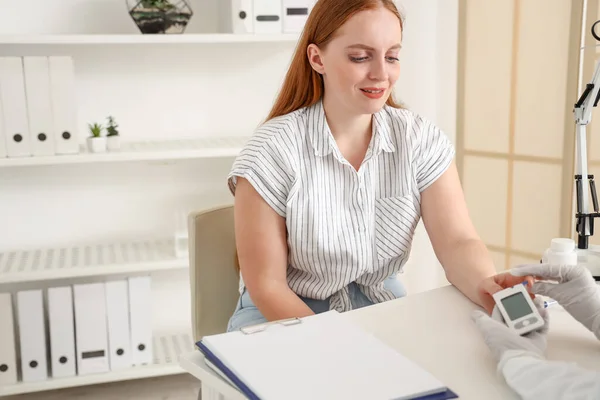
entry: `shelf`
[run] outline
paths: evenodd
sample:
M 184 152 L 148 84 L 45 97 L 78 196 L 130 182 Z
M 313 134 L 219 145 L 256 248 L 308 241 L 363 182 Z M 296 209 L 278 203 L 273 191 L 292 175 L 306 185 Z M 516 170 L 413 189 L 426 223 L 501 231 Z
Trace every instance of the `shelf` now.
M 5 158 L 0 158 L 0 167 L 31 166 L 115 162 L 188 159 L 202 158 L 235 157 L 249 137 L 213 137 L 211 138 L 168 140 L 137 142 L 122 142 L 120 151 L 101 153 L 88 153 L 82 145 L 80 154 L 66 155 L 40 156 Z
M 45 35 L 41 34 L 31 35 L 0 35 L 0 45 L 6 44 L 23 45 L 60 45 L 123 44 L 178 44 L 243 43 L 278 42 L 295 42 L 299 39 L 299 34 L 240 34 L 218 33 L 209 33 L 205 34 L 93 34 L 49 34 Z
M 0 284 L 27 282 L 34 281 L 130 273 L 187 268 L 189 264 L 188 258 L 179 258 L 175 257 L 174 242 L 171 238 L 162 240 L 152 240 L 123 243 L 85 245 L 74 247 L 51 248 L 23 251 L 11 251 L 0 253 Z
M 180 356 L 193 351 L 193 341 L 191 335 L 187 333 L 155 336 L 153 340 L 154 361 L 153 365 L 133 367 L 119 371 L 65 378 L 51 378 L 45 381 L 37 382 L 19 383 L 11 385 L 0 386 L 0 397 L 5 396 L 82 386 L 112 382 L 154 377 L 178 374 L 186 372 L 178 365 Z

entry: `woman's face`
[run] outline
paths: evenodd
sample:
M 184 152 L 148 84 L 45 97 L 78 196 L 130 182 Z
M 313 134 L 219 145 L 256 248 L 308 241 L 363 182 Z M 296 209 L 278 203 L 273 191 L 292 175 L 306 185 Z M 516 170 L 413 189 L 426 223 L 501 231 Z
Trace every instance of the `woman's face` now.
M 357 13 L 344 24 L 323 50 L 314 45 L 309 45 L 308 56 L 314 69 L 323 75 L 326 96 L 340 105 L 349 112 L 357 114 L 371 114 L 381 110 L 390 94 L 400 74 L 399 55 L 402 34 L 400 22 L 394 14 L 385 8 L 374 9 Z

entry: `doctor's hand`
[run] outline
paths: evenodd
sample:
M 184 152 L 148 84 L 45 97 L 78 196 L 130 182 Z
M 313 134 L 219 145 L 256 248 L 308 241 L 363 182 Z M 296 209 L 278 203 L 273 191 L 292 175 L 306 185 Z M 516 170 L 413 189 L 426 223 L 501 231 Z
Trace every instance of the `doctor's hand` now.
M 526 264 L 511 269 L 510 274 L 517 276 L 533 275 L 538 279 L 555 282 L 534 282 L 532 289 L 534 293 L 550 297 L 558 302 L 569 313 L 592 332 L 600 339 L 600 287 L 594 280 L 589 270 L 580 266 L 575 266 L 540 264 Z
M 528 276 L 524 277 L 511 275 L 509 272 L 498 274 L 482 280 L 478 286 L 478 293 L 482 305 L 490 315 L 491 315 L 496 303 L 493 298 L 493 294 L 506 288 L 521 284 L 526 280 L 528 283 L 527 287 L 529 291 L 534 282 L 533 276 Z M 532 295 L 530 296 L 533 298 L 536 296 Z
M 527 354 L 535 356 L 540 358 L 544 358 L 547 342 L 547 334 L 549 326 L 548 312 L 543 307 L 540 299 L 535 299 L 534 302 L 545 323 L 544 326 L 537 330 L 524 335 L 520 335 L 509 328 L 504 322 L 499 310 L 495 307 L 491 317 L 479 310 L 475 310 L 472 314 L 472 318 L 481 333 L 486 344 L 489 348 L 497 362 L 503 362 L 510 358 Z

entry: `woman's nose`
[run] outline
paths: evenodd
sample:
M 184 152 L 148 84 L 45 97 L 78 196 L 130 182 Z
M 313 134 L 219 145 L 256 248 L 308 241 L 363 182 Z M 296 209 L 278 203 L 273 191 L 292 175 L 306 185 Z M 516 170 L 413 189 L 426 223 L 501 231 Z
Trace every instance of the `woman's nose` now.
M 370 74 L 369 78 L 376 81 L 386 81 L 388 77 L 388 75 L 386 67 L 385 60 L 374 60 L 371 64 Z

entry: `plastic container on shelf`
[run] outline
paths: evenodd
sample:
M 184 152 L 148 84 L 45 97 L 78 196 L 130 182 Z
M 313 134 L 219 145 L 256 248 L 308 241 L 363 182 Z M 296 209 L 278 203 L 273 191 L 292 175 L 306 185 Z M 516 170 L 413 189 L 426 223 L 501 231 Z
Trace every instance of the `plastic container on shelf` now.
M 577 265 L 586 268 L 591 272 L 598 284 L 600 284 L 600 246 L 596 245 L 589 245 L 587 249 L 581 249 L 577 248 L 573 239 L 565 238 L 554 238 L 551 242 L 551 246 L 544 253 L 541 260 L 543 263 L 569 265 Z
M 567 238 L 553 238 L 550 247 L 545 251 L 542 257 L 542 262 L 554 265 L 578 265 L 578 253 L 576 249 L 574 240 Z
M 600 246 L 590 244 L 587 249 L 576 249 L 578 257 L 578 265 L 579 265 L 588 269 L 594 277 L 598 284 L 600 285 Z

